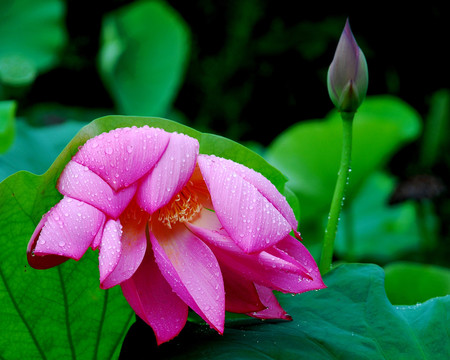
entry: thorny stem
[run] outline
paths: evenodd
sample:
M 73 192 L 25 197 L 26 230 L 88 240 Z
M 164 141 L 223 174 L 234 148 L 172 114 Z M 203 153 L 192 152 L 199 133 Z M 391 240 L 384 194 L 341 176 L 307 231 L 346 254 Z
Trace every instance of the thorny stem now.
M 349 174 L 351 170 L 352 133 L 353 120 L 355 112 L 341 112 L 343 135 L 341 159 L 337 180 L 330 208 L 327 225 L 325 233 L 319 267 L 321 274 L 323 275 L 330 270 L 331 266 L 334 248 L 334 243 L 340 217 L 340 213 L 344 203 L 346 186 L 348 185 Z

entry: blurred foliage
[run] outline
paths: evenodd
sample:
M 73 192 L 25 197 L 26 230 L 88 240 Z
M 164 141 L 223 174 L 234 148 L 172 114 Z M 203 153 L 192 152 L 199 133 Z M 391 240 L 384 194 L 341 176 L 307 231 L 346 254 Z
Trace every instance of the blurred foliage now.
M 441 267 L 430 265 L 407 262 L 394 262 L 385 267 L 385 286 L 387 295 L 392 304 L 397 305 L 416 305 L 434 297 L 444 296 L 450 293 L 450 269 Z
M 317 259 L 340 154 L 340 122 L 326 91 L 326 73 L 346 18 L 349 17 L 353 32 L 368 61 L 369 75 L 368 97 L 355 119 L 353 163 L 350 184 L 336 243 L 336 262 L 372 262 L 385 267 L 387 297 L 396 305 L 414 304 L 449 293 L 450 223 L 450 201 L 447 187 L 450 182 L 449 120 L 450 107 L 449 69 L 445 55 L 439 54 L 450 30 L 443 7 L 436 5 L 385 10 L 382 6 L 332 4 L 264 1 L 258 0 L 215 2 L 208 0 L 104 0 L 90 4 L 74 0 L 2 0 L 0 4 L 0 181 L 21 169 L 41 174 L 48 169 L 68 142 L 87 123 L 104 115 L 117 114 L 164 116 L 200 131 L 222 135 L 252 148 L 288 177 L 285 190 L 291 204 L 299 204 L 300 226 L 306 245 Z M 42 275 L 22 272 L 2 260 L 0 274 L 5 285 L 0 293 L 0 301 L 11 301 L 9 294 L 18 291 L 18 298 L 27 303 L 26 288 L 17 283 L 25 275 L 25 284 L 38 283 Z M 0 254 L 19 261 L 21 248 L 10 246 L 11 233 L 2 232 Z M 7 210 L 11 200 L 11 179 L 3 182 L 1 204 Z M 18 315 L 26 328 L 40 312 L 40 306 Z M 108 354 L 113 352 L 120 336 L 115 334 L 114 340 L 88 346 L 105 346 Z M 409 321 L 416 321 L 421 312 L 406 310 Z M 42 214 L 39 201 L 34 208 L 36 219 Z M 31 174 L 22 173 L 17 179 L 35 179 Z M 16 280 L 7 285 L 4 279 L 12 274 Z M 41 184 L 39 191 L 56 191 Z M 26 237 L 25 230 L 19 226 L 15 231 Z M 66 270 L 61 270 L 55 277 L 64 278 Z M 22 308 L 14 298 L 10 306 Z M 212 134 L 208 146 L 214 146 Z M 285 180 L 280 173 L 279 186 Z M 26 197 L 26 192 L 12 196 Z
M 340 114 L 333 111 L 322 120 L 318 119 L 300 122 L 292 126 L 276 137 L 272 143 L 268 146 L 265 155 L 268 160 L 286 174 L 290 181 L 290 186 L 299 198 L 303 208 L 302 213 L 302 218 L 304 222 L 316 220 L 323 214 L 327 214 L 331 200 L 339 164 L 342 140 L 339 135 L 342 131 Z M 353 143 L 352 170 L 350 175 L 348 196 L 352 196 L 370 174 L 384 166 L 400 147 L 417 138 L 421 130 L 421 120 L 413 108 L 396 98 L 385 96 L 367 98 L 355 117 L 353 133 L 354 139 Z
M 0 154 L 4 153 L 10 147 L 14 140 L 15 126 L 15 117 L 16 103 L 13 101 L 0 101 Z
M 109 15 L 105 19 L 102 26 L 102 37 L 99 60 L 99 68 L 117 106 L 120 113 L 128 115 L 166 116 L 181 83 L 189 51 L 189 30 L 177 13 L 169 6 L 162 2 L 156 1 L 143 1 L 132 4 Z
M 371 174 L 358 194 L 345 209 L 341 216 L 342 220 L 337 235 L 335 248 L 337 257 L 348 261 L 369 262 L 384 264 L 424 250 L 426 246 L 435 247 L 435 237 L 428 239 L 424 238 L 419 227 L 419 222 L 426 219 L 418 219 L 415 205 L 412 201 L 408 201 L 393 205 L 389 205 L 389 198 L 395 187 L 395 178 L 383 172 Z M 434 221 L 430 226 L 434 234 L 436 225 Z M 430 221 L 436 220 L 434 216 Z
M 64 21 L 64 12 L 65 6 L 63 0 L 45 0 L 37 2 L 32 0 L 2 0 L 0 5 L 0 85 L 2 90 L 8 94 L 8 87 L 21 87 L 30 85 L 38 74 L 49 70 L 57 64 L 61 50 L 66 45 L 67 37 Z

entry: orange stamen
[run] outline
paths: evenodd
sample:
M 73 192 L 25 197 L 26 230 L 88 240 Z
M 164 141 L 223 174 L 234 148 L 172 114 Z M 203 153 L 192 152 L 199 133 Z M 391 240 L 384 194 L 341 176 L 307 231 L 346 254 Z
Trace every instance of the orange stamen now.
M 198 201 L 198 197 L 193 187 L 192 181 L 189 182 L 178 194 L 174 196 L 170 202 L 158 211 L 158 220 L 170 229 L 178 222 L 189 222 L 200 212 L 203 207 L 201 203 Z

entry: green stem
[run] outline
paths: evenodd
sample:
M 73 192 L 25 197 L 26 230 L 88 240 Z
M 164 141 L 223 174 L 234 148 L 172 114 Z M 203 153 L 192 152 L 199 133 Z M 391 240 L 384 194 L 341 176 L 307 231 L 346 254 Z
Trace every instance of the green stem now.
M 345 112 L 341 112 L 343 131 L 343 135 L 341 159 L 337 180 L 330 208 L 327 225 L 325 233 L 319 267 L 321 273 L 324 274 L 330 270 L 333 256 L 335 236 L 336 236 L 340 214 L 345 198 L 345 191 L 351 169 L 352 133 L 352 129 L 354 113 Z

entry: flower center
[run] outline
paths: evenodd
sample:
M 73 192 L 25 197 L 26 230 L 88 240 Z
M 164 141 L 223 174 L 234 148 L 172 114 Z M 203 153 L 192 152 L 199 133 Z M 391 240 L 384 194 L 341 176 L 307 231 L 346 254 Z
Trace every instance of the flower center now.
M 161 222 L 170 229 L 178 222 L 189 222 L 200 212 L 203 207 L 201 203 L 198 200 L 198 196 L 194 190 L 192 181 L 189 181 L 187 185 L 176 195 L 173 198 L 170 202 L 159 210 L 158 219 Z

